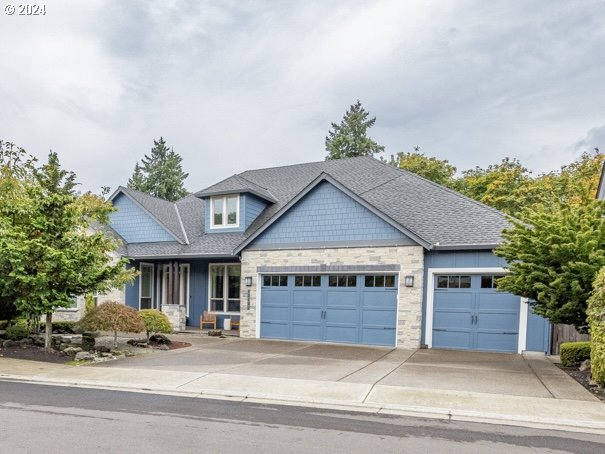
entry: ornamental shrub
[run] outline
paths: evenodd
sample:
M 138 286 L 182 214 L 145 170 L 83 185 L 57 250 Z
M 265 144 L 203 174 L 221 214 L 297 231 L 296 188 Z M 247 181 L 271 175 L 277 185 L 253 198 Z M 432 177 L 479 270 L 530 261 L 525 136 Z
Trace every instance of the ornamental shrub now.
M 147 309 L 139 311 L 139 315 L 144 321 L 147 339 L 148 343 L 150 339 L 150 335 L 158 333 L 166 333 L 168 334 L 172 332 L 172 327 L 170 322 L 167 316 L 163 313 L 155 309 Z
M 16 341 L 24 339 L 29 337 L 29 329 L 21 324 L 13 324 L 7 328 L 4 335 L 7 339 Z
M 560 347 L 560 354 L 561 364 L 566 367 L 571 367 L 578 366 L 585 360 L 591 358 L 591 342 L 568 342 L 566 343 L 562 343 Z
M 145 325 L 143 320 L 139 315 L 137 311 L 119 302 L 111 301 L 99 305 L 83 317 L 80 323 L 82 329 L 95 331 L 100 330 L 113 331 L 114 335 L 114 347 L 117 348 L 117 331 L 137 333 L 145 331 Z
M 592 379 L 596 381 L 600 386 L 605 386 L 605 268 L 602 268 L 595 279 L 593 293 L 588 301 L 587 314 L 592 342 L 591 353 L 591 371 Z

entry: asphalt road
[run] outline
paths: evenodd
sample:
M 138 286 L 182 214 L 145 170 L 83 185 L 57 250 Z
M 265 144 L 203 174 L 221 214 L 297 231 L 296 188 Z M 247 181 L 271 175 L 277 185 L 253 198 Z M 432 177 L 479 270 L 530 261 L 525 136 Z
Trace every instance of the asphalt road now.
M 143 453 L 147 454 L 160 453 L 218 452 L 223 453 L 348 453 L 429 452 L 433 453 L 468 452 L 503 452 L 510 454 L 521 452 L 560 452 L 605 453 L 605 437 L 593 435 L 406 417 L 345 412 L 295 407 L 91 389 L 39 385 L 0 381 L 0 453 Z

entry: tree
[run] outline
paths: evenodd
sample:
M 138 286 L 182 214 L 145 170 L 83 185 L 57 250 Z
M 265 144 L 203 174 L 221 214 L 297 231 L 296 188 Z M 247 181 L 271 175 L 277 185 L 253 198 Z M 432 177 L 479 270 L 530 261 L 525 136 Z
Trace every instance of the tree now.
M 518 216 L 525 206 L 526 201 L 518 196 L 519 190 L 530 181 L 530 173 L 517 159 L 504 158 L 499 164 L 490 165 L 485 169 L 478 167 L 463 172 L 463 176 L 454 184 L 457 190 L 467 196 L 513 216 Z
M 50 349 L 52 329 L 52 314 L 56 309 L 71 306 L 74 296 L 97 292 L 105 292 L 132 279 L 135 271 L 124 269 L 128 259 L 113 260 L 110 255 L 118 246 L 117 241 L 100 228 L 92 229 L 93 224 L 103 225 L 108 223 L 109 214 L 114 208 L 99 196 L 89 193 L 78 195 L 75 191 L 75 174 L 62 169 L 57 154 L 51 151 L 46 164 L 21 177 L 15 172 L 8 172 L 11 176 L 5 182 L 12 179 L 13 192 L 3 195 L 0 216 L 0 270 L 3 276 L 0 286 L 0 296 L 14 299 L 18 311 L 36 315 L 46 315 L 45 347 Z
M 81 325 L 85 330 L 89 330 L 98 331 L 96 330 L 111 331 L 114 333 L 114 348 L 118 348 L 117 335 L 118 332 L 125 332 L 138 333 L 145 330 L 145 325 L 143 320 L 136 310 L 118 302 L 112 301 L 101 304 L 88 313 L 82 320 Z
M 328 153 L 325 160 L 330 160 L 361 156 L 369 156 L 384 151 L 384 146 L 382 146 L 367 136 L 367 130 L 375 125 L 376 117 L 368 119 L 369 115 L 362 106 L 358 99 L 349 109 L 345 114 L 340 124 L 331 123 L 331 128 L 325 140 L 325 146 Z
M 164 139 L 161 136 L 159 140 L 154 140 L 154 146 L 151 151 L 150 155 L 145 155 L 140 164 L 136 164 L 132 177 L 128 180 L 128 187 L 147 193 L 153 196 L 161 198 L 173 202 L 187 195 L 188 191 L 184 187 L 184 180 L 188 177 L 188 173 L 183 172 L 181 163 L 183 158 L 167 146 Z
M 162 333 L 168 334 L 172 332 L 172 327 L 168 318 L 165 314 L 155 309 L 147 309 L 139 311 L 139 316 L 143 319 L 145 327 L 147 342 L 149 342 L 151 334 Z
M 389 163 L 401 169 L 409 171 L 436 183 L 448 187 L 452 187 L 455 183 L 454 176 L 457 169 L 446 160 L 438 159 L 434 157 L 428 157 L 423 153 L 419 153 L 420 147 L 415 147 L 413 152 L 409 152 L 405 153 L 401 152 L 396 155 L 391 155 Z
M 527 214 L 524 222 L 511 220 L 513 226 L 503 231 L 504 243 L 494 251 L 496 255 L 505 258 L 508 264 L 509 273 L 498 281 L 498 289 L 512 293 L 529 299 L 535 313 L 543 316 L 553 323 L 573 324 L 580 332 L 587 332 L 586 308 L 596 274 L 605 264 L 605 202 L 593 200 L 581 206 L 564 206 L 548 210 L 544 209 Z

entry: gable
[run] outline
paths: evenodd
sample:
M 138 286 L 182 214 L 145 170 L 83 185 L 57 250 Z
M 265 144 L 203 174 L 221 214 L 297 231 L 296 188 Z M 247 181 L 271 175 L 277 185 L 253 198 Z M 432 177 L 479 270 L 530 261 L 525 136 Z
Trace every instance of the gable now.
M 329 182 L 325 181 L 319 184 L 286 212 L 265 231 L 254 240 L 248 248 L 280 247 L 302 245 L 324 245 L 328 244 L 339 245 L 404 245 L 416 243 L 397 229 L 383 220 Z
M 249 194 L 242 194 L 241 197 L 242 201 L 241 205 L 241 211 L 243 215 L 244 223 L 244 230 L 248 228 L 263 210 L 267 207 L 269 203 L 265 200 L 252 194 L 248 193 Z
M 175 238 L 169 233 L 143 209 L 129 198 L 123 194 L 118 194 L 112 202 L 117 211 L 110 214 L 110 226 L 128 243 L 138 243 L 175 241 Z

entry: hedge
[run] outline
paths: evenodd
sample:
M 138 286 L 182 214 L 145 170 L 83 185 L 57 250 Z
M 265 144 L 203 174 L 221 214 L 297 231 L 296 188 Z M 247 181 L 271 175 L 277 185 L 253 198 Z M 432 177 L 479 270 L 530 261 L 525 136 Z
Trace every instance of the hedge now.
M 591 342 L 568 342 L 566 343 L 562 343 L 560 347 L 560 354 L 561 364 L 566 367 L 571 367 L 578 366 L 585 360 L 591 358 Z
M 593 292 L 588 301 L 587 314 L 589 324 L 592 343 L 591 358 L 591 376 L 600 386 L 605 386 L 605 268 L 602 268 L 595 279 L 593 286 Z

